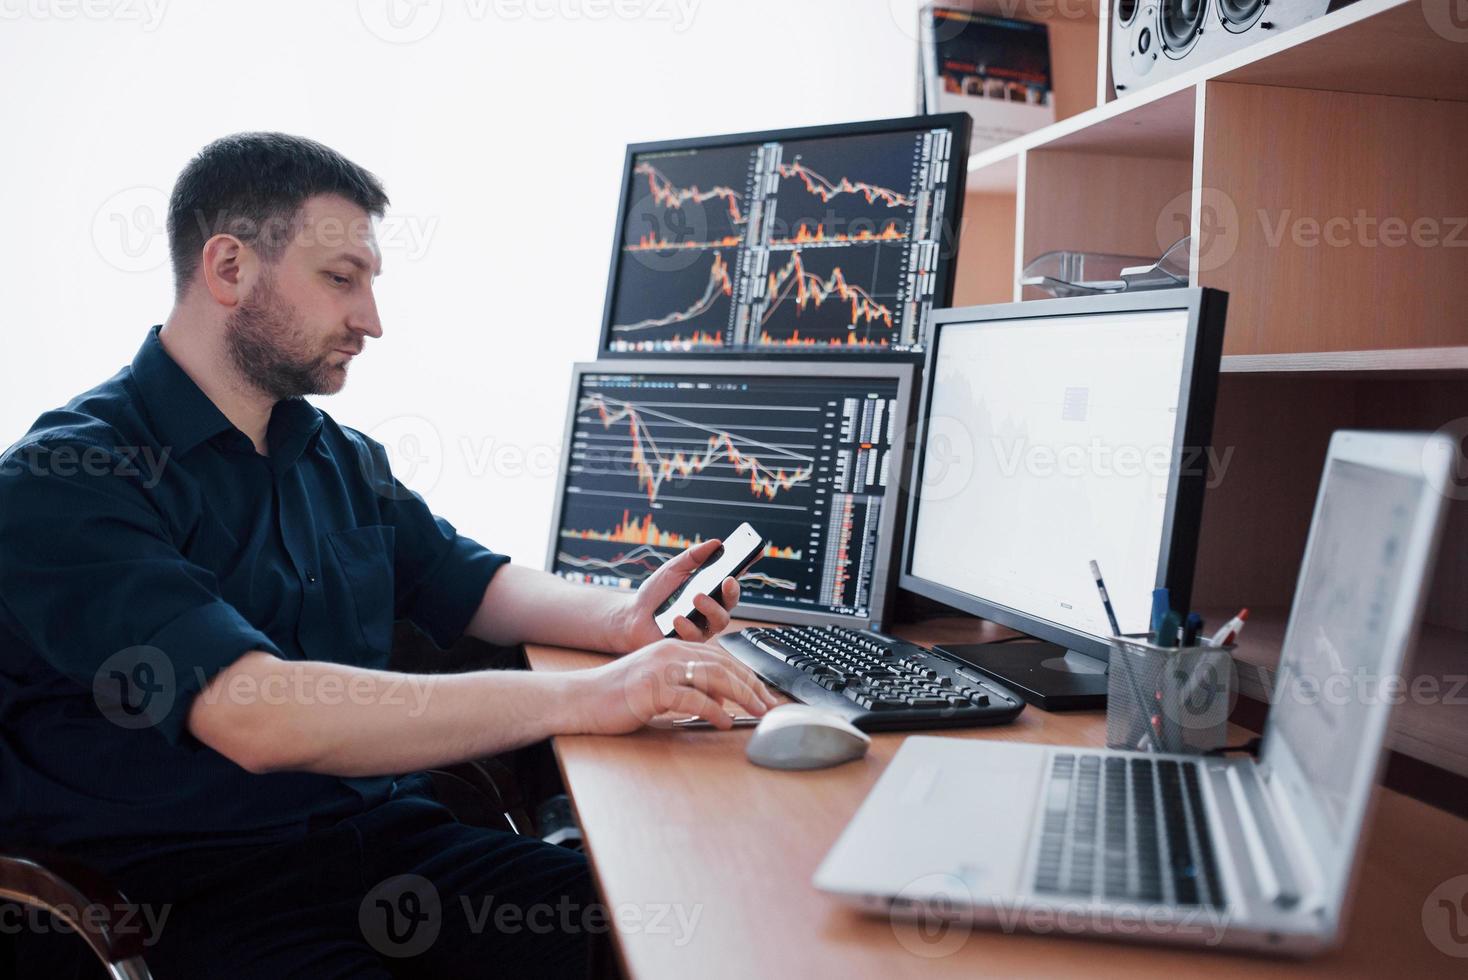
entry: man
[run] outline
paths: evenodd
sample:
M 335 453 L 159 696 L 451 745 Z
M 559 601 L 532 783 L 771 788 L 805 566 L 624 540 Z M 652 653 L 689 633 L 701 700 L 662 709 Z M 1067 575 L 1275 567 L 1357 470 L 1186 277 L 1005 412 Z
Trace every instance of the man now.
M 726 580 L 721 603 L 702 597 L 705 631 L 680 617 L 677 641 L 661 638 L 652 613 L 718 544 L 709 541 L 669 561 L 633 595 L 585 589 L 516 565 L 458 534 L 391 475 L 383 448 L 302 400 L 342 389 L 353 358 L 382 333 L 372 287 L 382 264 L 370 223 L 388 204 L 377 178 L 323 145 L 297 137 L 258 133 L 229 136 L 206 147 L 178 177 L 167 219 L 177 295 L 166 323 L 149 331 L 130 367 L 39 420 L 0 460 L 0 821 L 7 841 L 43 846 L 98 867 L 159 927 L 145 955 L 156 977 L 322 977 L 580 975 L 597 910 L 583 857 L 535 839 L 465 827 L 430 797 L 418 772 L 531 744 L 561 733 L 630 733 L 666 711 L 694 713 L 728 729 L 727 701 L 756 716 L 775 700 L 752 673 L 704 640 L 727 625 L 739 586 Z M 504 671 L 410 677 L 385 671 L 393 620 L 409 619 L 443 648 L 464 633 L 498 645 L 534 641 L 629 655 L 595 669 L 556 675 Z M 400 911 L 406 924 L 431 919 L 432 941 L 412 945 L 390 918 Z

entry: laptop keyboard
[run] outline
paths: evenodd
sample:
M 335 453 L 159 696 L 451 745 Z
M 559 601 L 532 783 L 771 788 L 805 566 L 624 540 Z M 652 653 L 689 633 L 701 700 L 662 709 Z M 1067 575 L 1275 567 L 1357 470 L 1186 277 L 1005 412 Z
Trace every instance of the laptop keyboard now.
M 1196 764 L 1136 757 L 1069 753 L 1055 754 L 1046 791 L 1035 886 L 1038 893 L 1151 904 L 1222 907 L 1224 902 Z

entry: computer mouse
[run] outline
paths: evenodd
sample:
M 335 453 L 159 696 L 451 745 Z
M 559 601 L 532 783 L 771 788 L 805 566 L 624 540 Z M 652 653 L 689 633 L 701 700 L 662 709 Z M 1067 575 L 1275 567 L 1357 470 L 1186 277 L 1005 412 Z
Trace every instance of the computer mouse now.
M 865 756 L 871 741 L 870 737 L 837 715 L 802 704 L 785 704 L 772 709 L 761 720 L 747 743 L 746 754 L 751 763 L 768 768 L 787 770 L 803 770 L 830 767 Z

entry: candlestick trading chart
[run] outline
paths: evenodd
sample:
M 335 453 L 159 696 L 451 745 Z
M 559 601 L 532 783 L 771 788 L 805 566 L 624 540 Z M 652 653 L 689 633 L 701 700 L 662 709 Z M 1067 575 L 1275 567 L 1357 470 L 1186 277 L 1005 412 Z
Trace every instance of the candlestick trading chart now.
M 879 532 L 889 478 L 896 480 L 902 436 L 896 431 L 899 383 L 894 377 L 818 377 L 586 373 L 576 393 L 552 570 L 568 580 L 632 589 L 681 550 L 750 522 L 768 540 L 761 559 L 740 578 L 745 604 L 860 617 L 871 615 L 874 566 L 883 547 Z
M 928 317 L 951 263 L 956 199 L 949 186 L 955 144 L 953 129 L 923 122 L 906 129 L 650 151 L 631 154 L 609 300 L 604 348 L 612 353 L 763 350 L 920 351 Z

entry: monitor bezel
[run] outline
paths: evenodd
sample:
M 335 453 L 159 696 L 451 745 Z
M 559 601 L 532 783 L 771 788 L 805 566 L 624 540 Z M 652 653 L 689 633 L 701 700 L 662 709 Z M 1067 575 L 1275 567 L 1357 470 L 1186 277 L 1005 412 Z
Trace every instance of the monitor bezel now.
M 1176 427 L 1173 448 L 1175 460 L 1185 447 L 1208 447 L 1211 441 L 1228 294 L 1208 288 L 1172 289 L 935 310 L 924 369 L 920 406 L 917 413 L 899 580 L 900 588 L 1032 636 L 1102 660 L 1108 659 L 1110 646 L 1106 640 L 913 574 L 912 569 L 914 536 L 920 508 L 925 442 L 935 363 L 945 326 L 952 323 L 999 322 L 1120 313 L 1183 310 L 1188 316 L 1178 408 L 1182 424 Z M 1174 607 L 1185 611 L 1190 608 L 1203 499 L 1208 477 L 1206 453 L 1188 473 L 1175 465 L 1170 476 L 1154 587 L 1168 587 Z
M 897 579 L 894 568 L 901 511 L 906 497 L 902 477 L 906 474 L 917 366 L 906 361 L 806 360 L 759 361 L 738 359 L 684 361 L 662 358 L 638 360 L 623 359 L 576 362 L 572 369 L 545 569 L 553 572 L 565 510 L 569 457 L 581 387 L 585 375 L 637 374 L 679 376 L 789 378 L 794 384 L 807 377 L 895 380 L 897 384 L 894 458 L 888 465 L 888 485 L 883 496 L 883 513 L 878 526 L 879 543 L 873 565 L 868 616 L 858 616 L 740 603 L 733 613 L 740 618 L 801 625 L 838 625 L 879 630 L 890 612 Z M 618 591 L 612 586 L 592 586 Z
M 628 144 L 626 149 L 596 358 L 604 360 L 807 360 L 817 357 L 856 362 L 872 360 L 923 363 L 928 337 L 923 337 L 923 351 L 826 350 L 803 348 L 753 348 L 687 351 L 615 351 L 611 349 L 613 311 L 619 286 L 618 269 L 624 225 L 632 199 L 634 160 L 639 154 L 674 150 L 703 149 L 777 141 L 801 140 L 947 128 L 953 132 L 954 149 L 945 186 L 948 213 L 943 222 L 944 240 L 941 253 L 948 257 L 941 265 L 934 291 L 932 313 L 951 305 L 961 234 L 972 120 L 967 113 L 957 112 Z

